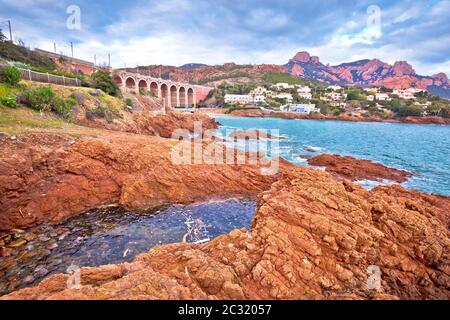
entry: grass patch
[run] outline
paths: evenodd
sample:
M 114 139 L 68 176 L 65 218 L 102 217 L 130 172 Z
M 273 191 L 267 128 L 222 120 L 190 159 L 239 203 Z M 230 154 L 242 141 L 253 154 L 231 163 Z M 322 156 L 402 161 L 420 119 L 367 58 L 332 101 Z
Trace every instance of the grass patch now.
M 4 131 L 5 128 L 23 127 L 36 128 L 58 129 L 62 128 L 68 124 L 61 119 L 56 118 L 47 114 L 45 114 L 41 117 L 39 113 L 26 108 L 10 109 L 0 105 L 0 131 Z

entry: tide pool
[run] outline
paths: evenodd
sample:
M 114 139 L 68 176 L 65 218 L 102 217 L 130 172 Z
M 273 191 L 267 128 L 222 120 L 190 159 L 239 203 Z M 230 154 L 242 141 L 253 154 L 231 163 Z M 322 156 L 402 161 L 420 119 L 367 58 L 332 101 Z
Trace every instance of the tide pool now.
M 268 118 L 214 117 L 222 125 L 219 130 L 220 135 L 228 134 L 232 130 L 245 130 L 254 129 L 279 130 L 279 133 L 271 133 L 286 137 L 285 141 L 280 139 L 276 154 L 296 164 L 307 165 L 306 160 L 301 155 L 314 156 L 322 153 L 348 155 L 381 163 L 387 166 L 409 171 L 416 175 L 401 185 L 409 188 L 426 192 L 450 196 L 450 127 L 442 125 L 425 125 L 386 123 L 363 123 L 339 121 L 291 120 Z M 371 188 L 377 184 L 365 181 L 360 183 Z

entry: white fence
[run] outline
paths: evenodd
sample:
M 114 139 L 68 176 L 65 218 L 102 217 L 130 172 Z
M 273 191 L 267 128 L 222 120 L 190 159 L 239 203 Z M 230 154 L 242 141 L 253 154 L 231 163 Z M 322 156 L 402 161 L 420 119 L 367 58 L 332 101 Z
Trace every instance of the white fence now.
M 58 76 L 47 73 L 41 73 L 37 72 L 27 69 L 17 68 L 21 73 L 23 79 L 33 81 L 40 82 L 49 83 L 68 86 L 80 86 L 82 81 L 76 78 L 70 78 L 62 76 Z

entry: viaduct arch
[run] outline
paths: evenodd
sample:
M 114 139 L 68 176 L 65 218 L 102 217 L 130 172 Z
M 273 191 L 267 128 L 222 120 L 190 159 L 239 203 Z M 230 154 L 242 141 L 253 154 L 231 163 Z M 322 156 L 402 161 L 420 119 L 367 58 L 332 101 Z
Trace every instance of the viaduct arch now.
M 123 71 L 113 72 L 113 78 L 116 83 L 123 92 L 133 92 L 137 94 L 150 93 L 157 97 L 162 99 L 165 107 L 173 108 L 178 107 L 196 107 L 198 102 L 204 100 L 212 89 L 209 87 L 195 85 L 145 76 L 140 74 Z

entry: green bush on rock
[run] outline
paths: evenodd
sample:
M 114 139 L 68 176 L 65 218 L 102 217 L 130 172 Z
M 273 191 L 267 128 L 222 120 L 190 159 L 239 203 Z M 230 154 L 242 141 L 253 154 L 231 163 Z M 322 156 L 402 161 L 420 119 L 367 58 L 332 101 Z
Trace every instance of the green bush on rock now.
M 18 104 L 17 103 L 17 99 L 15 96 L 11 95 L 3 97 L 0 98 L 0 104 L 1 104 L 7 107 L 12 108 L 17 108 Z
M 52 106 L 52 101 L 55 96 L 55 94 L 51 88 L 52 87 L 40 87 L 31 89 L 24 91 L 22 96 L 27 106 L 33 109 L 41 112 L 51 110 Z
M 12 86 L 16 86 L 19 82 L 21 78 L 21 74 L 19 70 L 17 68 L 13 67 L 4 67 L 1 71 L 1 78 L 2 82 L 4 82 Z

